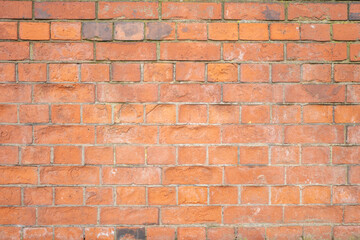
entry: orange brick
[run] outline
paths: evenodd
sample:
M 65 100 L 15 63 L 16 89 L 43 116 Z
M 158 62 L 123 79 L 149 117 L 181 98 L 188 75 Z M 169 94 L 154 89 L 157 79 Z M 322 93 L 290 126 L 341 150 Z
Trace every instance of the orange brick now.
M 19 29 L 19 37 L 20 39 L 29 40 L 49 40 L 50 38 L 50 25 L 49 23 L 31 22 L 20 22 Z
M 227 19 L 251 20 L 285 20 L 285 11 L 283 3 L 256 3 L 250 2 L 230 3 L 230 2 L 225 4 L 224 9 L 224 18 Z
M 342 216 L 343 214 L 342 207 L 338 206 L 285 206 L 284 211 L 284 222 L 289 223 L 302 223 L 310 221 L 316 223 L 320 223 L 327 222 L 338 223 L 342 222 Z
M 51 39 L 56 40 L 81 40 L 81 23 L 79 22 L 52 22 L 51 25 Z
M 220 128 L 217 126 L 187 126 L 160 126 L 160 144 L 192 144 L 213 143 L 220 143 Z
M 49 207 L 39 208 L 38 215 L 38 221 L 40 225 L 63 225 L 67 224 L 74 225 L 79 225 L 96 224 L 97 220 L 97 208 L 93 207 L 81 206 L 77 206 L 75 207 Z M 52 216 L 57 216 L 56 219 Z
M 1 63 L 0 66 L 0 81 L 3 82 L 14 82 L 16 81 L 15 76 L 15 64 L 11 63 Z M 23 64 L 19 64 L 20 67 Z M 19 74 L 20 76 L 20 71 Z
M 7 40 L 16 40 L 18 35 L 17 34 L 17 23 L 15 22 L 0 22 L 0 39 Z
M 107 225 L 124 225 L 122 224 L 131 225 L 151 225 L 158 224 L 159 216 L 159 212 L 157 208 L 151 208 L 129 207 L 103 207 L 100 211 L 100 223 Z M 124 216 L 120 218 L 118 216 Z
M 79 187 L 59 187 L 55 188 L 55 204 L 58 205 L 82 205 L 83 203 L 83 189 Z
M 269 106 L 259 105 L 245 105 L 241 107 L 241 119 L 242 123 L 269 123 L 270 121 L 270 108 Z
M 35 9 L 35 18 L 38 19 L 95 19 L 95 3 L 91 2 L 36 2 L 34 7 Z
M 143 40 L 144 38 L 144 23 L 138 22 L 116 22 L 115 25 L 114 35 L 114 39 L 119 40 Z
M 159 63 L 154 63 L 152 64 L 145 64 L 144 67 L 144 81 L 147 82 L 171 82 L 173 79 L 173 64 Z
M 2 173 L 0 180 L 0 185 L 13 184 L 37 184 L 36 169 L 35 167 L 20 167 L 16 166 L 12 167 L 8 166 L 0 166 L 0 171 L 1 169 Z
M 334 80 L 337 82 L 360 82 L 360 76 L 358 73 L 360 69 L 358 65 L 352 64 L 336 64 L 334 67 Z
M 300 202 L 300 191 L 298 187 L 296 186 L 279 186 L 277 187 L 271 187 L 271 203 L 274 204 L 299 204 Z
M 122 18 L 123 19 L 158 19 L 158 2 L 100 2 L 99 7 L 98 14 L 100 19 Z
M 113 164 L 114 160 L 114 151 L 112 147 L 91 146 L 90 146 L 89 147 L 85 147 L 85 163 L 90 164 Z
M 51 166 L 47 167 L 40 167 L 40 184 L 65 185 L 92 185 L 99 184 L 99 180 L 100 176 L 98 167 L 88 166 Z M 72 177 L 75 175 L 77 177 Z
M 96 105 L 83 105 L 82 111 L 83 117 L 83 122 L 86 123 L 111 123 L 112 110 L 110 105 L 103 105 L 98 104 Z
M 176 80 L 179 81 L 204 81 L 205 79 L 205 65 L 204 63 L 194 62 L 177 62 L 176 65 Z
M 265 228 L 263 227 L 239 227 L 237 230 L 238 234 L 238 238 L 253 239 L 265 239 L 266 237 Z
M 38 187 L 36 188 L 25 188 L 24 191 L 24 204 L 27 205 L 52 205 L 53 201 L 53 191 L 51 187 Z
M 19 114 L 20 122 L 23 123 L 45 123 L 49 122 L 49 109 L 48 105 L 21 105 L 19 109 Z
M 0 205 L 21 205 L 21 189 L 16 187 L 0 187 Z
M 2 1 L 0 5 L 0 10 L 1 8 L 0 14 L 0 18 L 6 18 L 25 19 L 30 19 L 32 16 L 32 4 L 31 2 L 23 1 L 15 1 L 17 2 L 11 1 Z
M 32 82 L 43 82 L 47 81 L 47 73 L 46 64 L 38 63 L 19 63 L 18 66 L 18 77 L 19 81 Z
M 327 147 L 323 147 L 319 146 L 319 147 L 306 146 L 302 148 L 302 163 L 305 164 L 325 164 L 329 163 L 330 159 L 330 149 Z
M 347 85 L 347 101 L 352 103 L 356 102 L 360 102 L 360 96 L 359 98 L 360 94 L 359 96 L 360 91 L 360 87 L 356 85 Z
M 179 40 L 207 40 L 207 24 L 205 23 L 183 23 L 179 22 L 177 26 L 177 35 Z
M 165 19 L 221 19 L 221 4 L 217 3 L 203 2 L 188 2 L 184 3 L 176 2 L 166 2 L 162 4 L 162 18 Z
M 80 147 L 74 146 L 55 146 L 54 149 L 54 163 L 59 164 L 81 164 L 82 160 L 81 153 L 82 151 Z
M 360 183 L 360 176 L 359 178 L 360 167 L 358 166 L 353 166 L 350 168 L 349 177 L 349 182 L 352 183 Z
M 268 204 L 269 202 L 269 189 L 266 187 L 242 187 L 241 190 L 241 203 L 244 204 Z
M 0 164 L 17 164 L 19 161 L 18 157 L 19 155 L 18 147 L 12 146 L 0 146 Z
M 334 113 L 335 119 L 335 123 L 356 123 L 360 122 L 360 106 L 352 106 L 348 105 L 350 106 L 336 106 L 335 109 Z
M 103 170 L 102 180 L 104 184 L 132 184 L 151 185 L 160 184 L 160 169 L 156 167 L 141 167 L 137 168 L 125 167 L 104 167 Z
M 176 121 L 176 107 L 175 105 L 163 104 L 154 105 L 152 104 L 148 104 L 150 105 L 146 105 L 145 112 L 146 118 L 146 122 L 149 123 L 175 123 Z
M 333 112 L 333 108 L 332 106 L 314 105 L 308 105 L 303 107 L 303 118 L 305 123 L 330 123 L 334 120 L 332 118 Z
M 97 90 L 97 98 L 99 102 L 128 102 L 126 103 L 133 102 L 154 102 L 158 100 L 158 93 L 157 95 L 158 90 L 156 84 L 99 84 Z
M 109 65 L 107 64 L 82 64 L 81 67 L 81 81 L 84 82 L 107 82 L 110 80 L 109 71 Z
M 112 205 L 113 203 L 113 192 L 112 188 L 108 187 L 87 187 L 85 190 L 85 201 L 86 205 Z
M 271 163 L 274 164 L 297 164 L 299 163 L 300 155 L 300 151 L 299 147 L 291 146 L 273 146 L 271 149 Z
M 266 147 L 255 146 L 253 147 L 247 147 L 243 146 L 245 147 L 240 147 L 240 163 L 243 164 L 266 164 L 269 162 L 268 155 L 268 148 Z
M 156 60 L 156 43 L 150 42 L 136 42 L 132 43 L 114 42 L 108 43 L 104 42 L 100 42 L 95 45 L 97 45 L 96 52 L 96 56 L 97 60 L 128 60 L 126 61 L 141 60 L 143 61 L 148 60 Z
M 50 164 L 50 157 L 51 159 L 50 152 L 50 147 L 42 146 L 28 146 L 24 147 L 21 147 L 21 163 L 24 164 Z
M 304 226 L 304 230 L 303 230 L 305 238 L 306 237 L 318 239 L 331 239 L 331 231 L 332 227 L 330 226 Z M 334 229 L 335 230 L 336 226 Z
M 275 123 L 300 123 L 301 121 L 301 106 L 297 105 L 277 105 L 272 107 L 272 122 Z
M 176 203 L 176 189 L 173 187 L 149 187 L 148 190 L 148 199 L 149 205 L 175 205 Z
M 211 23 L 207 26 L 209 26 L 209 39 L 212 40 L 238 40 L 238 24 L 236 23 Z
M 268 24 L 264 23 L 240 23 L 239 26 L 239 39 L 242 40 L 250 40 L 265 41 L 269 39 Z
M 324 85 L 318 84 L 303 84 L 299 85 L 285 85 L 285 102 L 294 103 L 292 102 L 305 103 L 313 103 L 334 102 L 344 102 L 345 96 L 345 90 L 343 86 L 326 84 L 322 84 Z
M 278 85 L 262 84 L 227 84 L 223 86 L 223 101 L 226 102 L 283 102 L 282 94 L 282 90 L 283 92 L 282 86 Z
M 125 146 L 116 146 L 115 150 L 116 154 L 116 163 L 119 164 L 144 164 L 145 162 L 145 148 L 140 146 L 129 146 L 123 145 Z
M 209 105 L 209 123 L 239 123 L 240 112 L 239 107 L 240 106 L 233 105 Z
M 236 239 L 235 234 L 234 228 L 228 227 L 215 227 L 213 228 L 208 228 L 207 232 L 207 236 L 209 240 L 220 240 L 218 239 L 225 240 L 231 240 Z
M 275 239 L 279 240 L 294 239 L 301 238 L 303 234 L 303 230 L 301 226 L 282 226 L 278 227 L 270 227 L 266 229 L 266 234 L 268 239 L 271 240 L 275 240 Z
M 243 166 L 237 167 L 230 166 L 225 168 L 225 183 L 230 184 L 284 184 L 284 177 L 285 173 L 283 167 L 271 166 Z
M 222 169 L 219 167 L 192 166 L 186 166 L 182 167 L 178 166 L 176 167 L 168 167 L 163 169 L 163 184 L 167 185 L 168 184 L 180 184 L 178 185 L 185 184 L 222 184 Z
M 272 67 L 272 82 L 300 82 L 300 65 L 292 64 L 273 64 Z
M 136 82 L 140 81 L 140 64 L 129 64 L 117 63 L 113 63 L 112 66 L 112 81 L 131 82 Z
M 238 162 L 238 149 L 237 147 L 227 146 L 212 146 L 208 148 L 209 153 L 208 151 L 209 164 L 216 164 L 214 165 L 223 164 L 237 164 Z
M 2 237 L 4 240 L 7 239 L 20 239 L 21 237 L 21 228 L 17 227 L 0 227 L 0 232 L 2 233 Z
M 182 228 L 178 228 L 178 240 L 204 240 L 206 239 L 206 235 L 205 228 L 197 227 L 180 227 Z
M 49 78 L 50 82 L 78 82 L 79 80 L 79 69 L 77 64 L 50 64 L 49 67 Z
M 301 40 L 305 40 L 322 41 L 330 41 L 330 24 L 316 24 L 313 23 L 309 24 L 301 24 Z
M 83 238 L 83 232 L 82 228 L 78 227 L 56 227 L 54 230 L 54 240 L 59 240 L 72 239 L 79 239 Z
M 287 183 L 290 184 L 344 184 L 346 181 L 346 169 L 341 166 L 295 166 L 293 167 L 288 167 L 287 172 Z
M 29 59 L 30 54 L 29 43 L 27 42 L 1 42 L 0 45 L 2 51 L 0 54 L 0 60 L 7 60 L 5 61 L 14 60 L 24 60 Z
M 34 86 L 34 102 L 45 103 L 73 102 L 94 102 L 95 96 L 94 86 L 89 84 L 40 84 Z
M 167 224 L 201 224 L 210 223 L 219 224 L 221 221 L 221 206 L 177 206 L 175 207 L 167 207 L 162 209 L 162 223 Z M 174 216 L 178 216 L 175 219 Z
M 238 66 L 235 64 L 228 64 L 224 63 L 226 64 L 208 64 L 207 71 L 208 69 L 208 81 L 211 82 L 237 82 L 238 80 Z
M 51 112 L 52 122 L 55 123 L 80 123 L 81 119 L 80 113 L 81 115 L 80 105 L 52 105 L 51 108 Z
M 178 150 L 178 164 L 204 164 L 206 160 L 206 148 L 204 147 L 179 147 Z
M 51 228 L 39 227 L 37 228 L 24 228 L 23 231 L 23 239 L 26 240 L 33 240 L 37 239 L 52 240 L 53 238 L 53 229 Z
M 33 59 L 36 60 L 71 61 L 89 60 L 93 60 L 94 56 L 93 55 L 93 44 L 88 42 L 81 43 L 34 43 L 33 48 Z
M 164 227 L 150 227 L 152 228 L 147 228 L 147 239 L 150 240 L 156 240 L 160 239 L 167 240 L 171 240 L 175 239 L 175 230 L 174 228 Z
M 360 28 L 360 24 L 350 23 L 346 24 L 333 24 L 333 38 L 334 40 L 347 41 L 355 41 L 360 39 L 360 32 L 359 34 Z
M 220 60 L 220 45 L 217 43 L 209 42 L 198 42 L 194 43 L 186 42 L 161 42 L 160 45 L 160 60 L 182 60 L 191 61 L 198 60 L 202 61 L 207 60 L 207 61 Z
M 16 123 L 17 121 L 17 106 L 13 105 L 0 105 L 0 121 L 3 123 Z
M 147 148 L 147 164 L 154 165 L 170 165 L 175 164 L 176 156 L 176 151 L 175 147 L 159 146 L 151 146 Z
M 274 23 L 270 25 L 270 39 L 273 40 L 299 40 L 300 38 L 300 28 L 299 24 L 285 23 Z
M 116 104 L 114 108 L 114 122 L 117 123 L 142 123 L 144 118 L 144 106 L 139 104 Z
M 238 189 L 237 187 L 227 186 L 220 186 L 218 187 L 211 187 L 209 188 L 210 204 L 237 204 L 238 202 Z
M 287 46 L 287 59 L 294 61 L 339 61 L 347 59 L 347 48 L 346 43 L 288 43 Z
M 349 239 L 358 237 L 360 234 L 360 227 L 358 226 L 335 226 L 334 229 L 334 235 L 335 239 Z
M 227 224 L 253 223 L 278 223 L 282 222 L 282 207 L 278 206 L 230 206 L 224 208 L 224 223 Z M 254 214 L 257 212 L 259 214 Z
M 222 139 L 223 143 L 278 143 L 282 142 L 282 134 L 280 130 L 281 128 L 280 126 L 272 125 L 252 125 L 238 125 L 236 126 L 226 125 L 222 127 Z
M 205 105 L 180 105 L 178 109 L 179 113 L 178 120 L 182 123 L 206 123 L 207 121 L 207 106 Z
M 252 61 L 256 62 L 269 61 L 282 61 L 284 58 L 284 49 L 283 44 L 279 43 L 223 43 L 223 59 L 229 61 Z
M 303 64 L 302 67 L 302 81 L 307 82 L 330 82 L 331 80 L 331 65 L 329 64 Z
M 35 208 L 25 207 L 3 207 L 1 208 L 0 209 L 0 222 L 1 224 L 22 225 L 26 225 L 30 226 L 31 225 L 35 225 L 36 219 L 36 212 Z
M 32 143 L 32 139 L 31 126 L 27 126 L 7 125 L 1 125 L 0 128 L 0 132 L 2 133 L 0 136 L 0 143 L 7 143 L 24 144 L 28 144 Z
M 105 240 L 109 240 L 114 238 L 115 232 L 113 227 L 88 227 L 86 228 L 85 229 L 85 238 L 94 239 Z
M 180 186 L 178 189 L 178 204 L 206 204 L 207 202 L 207 195 L 208 191 L 206 187 L 202 187 L 184 186 Z
M 146 201 L 146 198 L 145 187 L 118 187 L 116 188 L 117 198 L 117 204 L 120 205 L 145 205 Z
M 353 204 L 358 204 L 360 201 L 360 187 L 358 186 L 334 186 L 333 189 L 333 203 L 336 204 L 344 204 L 348 203 Z
M 318 21 L 321 20 L 347 20 L 347 4 L 340 3 L 336 4 L 328 3 L 309 3 L 305 4 L 297 3 L 291 3 L 288 7 L 288 20 L 307 19 L 313 19 Z

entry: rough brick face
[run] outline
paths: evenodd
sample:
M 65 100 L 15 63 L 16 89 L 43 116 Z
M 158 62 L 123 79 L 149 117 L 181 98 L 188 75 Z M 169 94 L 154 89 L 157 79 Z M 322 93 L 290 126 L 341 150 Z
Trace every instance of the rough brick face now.
M 352 240 L 360 238 L 360 6 L 357 1 L 279 1 L 225 1 L 195 0 L 191 1 L 69 0 L 0 0 L 0 240 L 68 240 L 72 239 L 129 240 L 232 240 L 237 239 L 260 240 L 280 240 L 317 239 Z

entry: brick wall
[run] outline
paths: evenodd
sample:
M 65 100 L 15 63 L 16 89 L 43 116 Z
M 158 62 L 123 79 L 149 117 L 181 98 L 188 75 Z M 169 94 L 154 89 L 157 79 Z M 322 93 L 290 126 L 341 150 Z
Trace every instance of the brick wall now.
M 185 240 L 284 239 L 353 239 L 360 236 L 360 60 L 360 3 L 354 2 L 221 2 L 146 2 L 62 1 L 0 1 L 0 239 L 88 240 L 95 239 Z

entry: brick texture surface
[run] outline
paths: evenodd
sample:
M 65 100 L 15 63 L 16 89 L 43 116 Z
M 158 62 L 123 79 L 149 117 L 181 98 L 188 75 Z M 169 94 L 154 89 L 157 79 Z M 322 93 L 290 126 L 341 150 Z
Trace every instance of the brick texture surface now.
M 360 239 L 360 4 L 356 1 L 256 1 L 194 0 L 190 1 L 68 0 L 0 0 L 0 240 L 176 240 L 233 240 L 237 239 L 260 240 L 298 239 L 349 240 Z

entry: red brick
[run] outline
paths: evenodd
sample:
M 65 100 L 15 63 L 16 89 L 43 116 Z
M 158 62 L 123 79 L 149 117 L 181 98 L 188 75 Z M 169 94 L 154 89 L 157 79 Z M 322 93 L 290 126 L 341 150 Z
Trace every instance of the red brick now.
M 49 40 L 50 38 L 50 25 L 49 23 L 35 22 L 20 22 L 19 27 L 19 38 L 25 40 Z
M 49 81 L 52 82 L 78 82 L 79 80 L 79 68 L 77 64 L 50 64 L 49 67 Z
M 113 164 L 114 162 L 114 151 L 112 147 L 108 147 L 104 146 L 105 147 L 99 146 L 88 146 L 90 147 L 85 147 L 85 163 L 90 164 Z
M 283 87 L 279 85 L 261 84 L 227 84 L 223 86 L 223 101 L 226 102 L 282 102 L 283 100 L 282 91 L 283 93 Z
M 282 222 L 282 207 L 278 206 L 230 206 L 224 208 L 224 222 L 225 224 L 260 223 L 278 223 Z
M 146 203 L 146 198 L 145 187 L 117 187 L 116 190 L 117 196 L 117 200 L 116 204 L 121 205 L 145 205 Z
M 212 228 L 208 228 L 207 232 L 207 236 L 209 240 L 231 240 L 236 239 L 235 234 L 234 228 L 228 227 L 216 227 Z
M 36 217 L 35 208 L 25 207 L 0 207 L 0 224 L 15 225 L 35 225 L 36 219 Z
M 0 105 L 0 121 L 3 123 L 17 123 L 17 106 L 15 105 Z
M 303 107 L 303 121 L 306 123 L 331 123 L 333 120 L 333 108 L 332 106 L 320 105 L 307 105 Z
M 32 127 L 30 126 L 7 125 L 0 125 L 0 143 L 13 144 L 28 144 L 32 143 Z
M 40 168 L 40 181 L 42 184 L 63 185 L 73 185 L 78 184 L 76 185 L 86 184 L 88 185 L 99 184 L 99 167 L 85 166 L 50 166 L 48 167 L 44 167 Z
M 268 157 L 268 149 L 267 147 L 255 146 L 251 147 L 242 146 L 244 147 L 240 147 L 240 164 L 266 164 L 269 162 Z
M 5 18 L 24 19 L 30 19 L 32 16 L 32 2 L 26 1 L 3 1 L 1 2 L 0 3 L 0 18 Z
M 113 189 L 109 187 L 87 187 L 85 190 L 85 200 L 86 205 L 112 205 L 113 203 Z
M 115 150 L 116 152 L 116 163 L 119 164 L 144 164 L 145 162 L 145 148 L 140 146 L 129 146 L 125 145 L 123 146 L 116 146 Z
M 101 41 L 107 41 L 112 40 L 112 31 L 113 33 L 112 27 L 112 23 L 102 22 L 83 22 L 82 25 L 82 37 L 83 39 Z
M 24 146 L 26 147 L 21 147 L 21 163 L 24 164 L 50 164 L 50 160 L 51 156 L 50 155 L 50 147 L 42 146 Z
M 360 24 L 354 24 L 350 23 L 348 24 L 333 24 L 333 39 L 335 40 L 352 41 L 359 40 L 360 38 Z
M 250 186 L 246 187 L 246 186 L 241 188 L 241 203 L 244 204 L 268 204 L 269 202 L 269 191 L 268 187 L 254 187 Z
M 287 23 L 272 23 L 270 26 L 270 39 L 273 40 L 299 40 L 300 38 L 300 28 L 299 24 Z
M 178 231 L 177 237 L 178 235 L 178 240 L 205 240 L 206 238 L 206 232 L 204 227 L 181 227 L 180 229 L 179 227 L 177 233 Z
M 195 84 L 164 84 L 160 86 L 160 101 L 165 102 L 219 102 L 221 97 L 220 90 L 221 90 L 220 85 L 210 84 L 205 85 Z
M 155 63 L 151 64 L 145 64 L 144 67 L 144 82 L 171 82 L 173 79 L 173 64 L 161 63 Z
M 360 143 L 360 127 L 358 126 L 349 126 L 347 130 L 348 130 L 347 141 L 346 139 L 347 143 L 353 144 L 357 144 Z
M 47 68 L 46 64 L 40 63 L 19 63 L 18 66 L 18 77 L 19 81 L 30 82 L 43 82 L 47 81 Z
M 292 64 L 273 64 L 272 67 L 272 82 L 300 82 L 300 65 Z
M 21 105 L 19 109 L 19 118 L 21 123 L 45 123 L 49 122 L 49 109 L 48 105 Z
M 335 107 L 334 115 L 335 117 L 335 122 L 338 123 L 355 123 L 360 122 L 360 106 L 352 106 L 348 105 L 340 106 L 340 105 Z
M 331 238 L 332 232 L 331 234 L 332 227 L 330 226 L 304 226 L 303 234 L 305 238 L 316 239 L 331 239 Z
M 332 160 L 333 164 L 358 164 L 360 163 L 360 159 L 357 157 L 360 156 L 360 147 L 356 146 L 343 146 L 345 147 L 339 146 L 334 146 L 332 150 Z
M 157 131 L 157 127 L 153 126 L 139 126 L 133 125 L 115 126 L 109 125 L 111 126 L 97 126 L 97 143 L 136 143 L 151 144 L 155 144 L 156 142 Z
M 287 172 L 287 183 L 290 184 L 342 184 L 346 183 L 346 168 L 339 166 L 295 166 L 293 167 L 288 167 Z
M 25 188 L 24 191 L 24 204 L 27 205 L 52 205 L 53 201 L 53 189 L 50 187 L 37 187 L 35 188 Z
M 3 82 L 14 82 L 16 81 L 15 76 L 15 64 L 11 63 L 1 63 L 0 66 L 0 81 Z M 21 66 L 21 64 L 18 65 Z M 19 74 L 20 76 L 20 71 Z
M 113 167 L 103 167 L 103 174 L 102 179 L 104 184 L 133 184 L 152 185 L 160 183 L 160 169 L 156 167 L 137 168 L 123 167 L 111 168 Z
M 116 22 L 115 25 L 114 35 L 114 39 L 119 40 L 143 40 L 144 38 L 144 23 L 138 22 Z
M 115 232 L 113 227 L 89 227 L 85 228 L 85 237 L 83 238 L 105 240 L 110 240 L 114 239 Z
M 269 39 L 269 37 L 268 24 L 264 23 L 239 23 L 239 39 L 242 40 L 248 40 L 265 41 Z
M 344 222 L 347 223 L 360 223 L 360 209 L 359 205 L 354 205 L 356 206 L 346 206 L 344 212 Z
M 283 44 L 277 43 L 223 43 L 223 59 L 230 61 L 255 61 L 259 62 L 266 61 L 280 61 L 284 59 L 284 49 Z
M 207 121 L 207 106 L 205 105 L 198 105 L 191 104 L 187 105 L 180 105 L 178 109 L 178 121 L 182 123 L 206 123 Z
M 153 84 L 119 84 L 115 85 L 111 84 L 99 84 L 97 88 L 97 98 L 99 102 L 153 102 L 157 101 L 158 97 L 157 95 L 158 89 L 157 85 Z
M 208 72 L 208 81 L 211 82 L 237 82 L 238 80 L 238 66 L 235 64 L 208 64 L 207 70 Z
M 17 22 L 0 22 L 0 39 L 9 40 L 16 40 L 18 36 L 17 31 Z M 2 14 L 1 12 L 0 15 Z
M 82 151 L 81 147 L 75 146 L 55 146 L 53 152 L 54 150 L 54 155 L 53 159 L 54 163 L 59 164 L 81 164 L 82 162 Z
M 2 51 L 0 53 L 0 60 L 12 61 L 15 60 L 25 60 L 29 59 L 30 55 L 29 43 L 27 42 L 0 42 L 0 47 Z
M 160 45 L 160 60 L 185 60 L 189 61 L 194 60 L 199 60 L 203 61 L 206 60 L 210 61 L 216 60 L 220 60 L 220 46 L 218 43 L 196 42 L 197 43 L 189 42 L 161 42 Z
M 211 146 L 208 148 L 208 152 L 209 164 L 213 164 L 217 165 L 222 164 L 237 164 L 238 162 L 238 149 L 237 147 L 229 146 Z
M 358 186 L 334 186 L 333 189 L 333 203 L 336 204 L 345 204 L 343 203 L 358 204 L 360 201 L 360 187 Z
M 179 205 L 188 204 L 207 204 L 207 198 L 208 192 L 207 187 L 186 186 L 180 186 L 178 189 L 178 203 Z
M 217 223 L 221 223 L 221 206 L 187 206 L 185 207 L 167 207 L 162 209 L 162 218 L 161 220 L 163 224 L 169 224 L 173 225 L 184 224 L 194 224 Z
M 360 77 L 359 70 L 360 72 L 360 67 L 359 65 L 351 64 L 338 64 L 334 66 L 334 80 L 337 82 L 360 82 Z
M 176 167 L 167 167 L 163 169 L 163 179 L 162 183 L 165 185 L 172 184 L 179 184 L 183 185 L 194 184 L 222 184 L 222 171 L 220 167 L 193 166 L 186 166 L 182 167 L 178 166 Z
M 329 163 L 330 159 L 330 150 L 328 147 L 314 146 L 307 146 L 302 148 L 302 163 L 305 164 L 325 164 Z
M 148 189 L 148 199 L 149 205 L 176 205 L 176 189 L 173 187 L 151 187 L 149 188 Z
M 95 19 L 95 2 L 36 2 L 34 6 L 35 10 L 35 18 L 38 19 Z
M 98 42 L 96 48 L 96 56 L 97 60 L 123 60 L 130 61 L 139 60 L 143 61 L 150 60 L 156 60 L 156 43 L 144 42 L 135 42 L 137 43 L 123 42 L 112 43 Z
M 161 240 L 159 239 L 166 240 L 171 240 L 175 239 L 175 230 L 174 228 L 164 227 L 150 227 L 152 228 L 147 228 L 147 239 L 150 240 Z
M 58 187 L 56 188 L 55 189 L 55 205 L 82 205 L 83 203 L 83 189 L 80 187 Z
M 355 3 L 351 3 L 349 9 L 349 20 L 359 20 L 360 18 L 360 4 Z
M 272 107 L 272 122 L 275 123 L 300 123 L 301 121 L 301 106 L 295 105 L 277 105 Z
M 238 202 L 238 189 L 237 187 L 227 186 L 218 186 L 216 187 L 210 187 L 209 190 L 210 204 L 237 204 Z
M 285 9 L 283 4 L 279 3 L 225 3 L 224 12 L 224 18 L 227 19 L 251 20 L 285 20 Z
M 196 62 L 177 62 L 176 65 L 176 80 L 179 81 L 204 81 L 205 79 L 205 65 L 204 63 Z
M 237 229 L 238 237 L 238 238 L 243 239 L 241 238 L 247 239 L 262 240 L 266 238 L 265 228 L 263 227 L 240 227 Z
M 222 139 L 223 143 L 282 143 L 282 134 L 280 126 L 272 125 L 243 125 L 233 126 L 230 125 L 222 127 Z
M 175 147 L 159 146 L 151 146 L 147 148 L 147 164 L 154 165 L 170 165 L 175 164 L 176 158 L 176 151 Z
M 209 123 L 239 123 L 239 116 L 240 109 L 239 111 L 239 106 L 233 105 L 209 105 Z
M 75 239 L 79 239 L 83 238 L 83 232 L 82 228 L 76 227 L 56 227 L 54 230 L 54 240 L 60 240 Z
M 360 61 L 360 44 L 350 44 L 350 60 L 353 61 Z
M 360 86 L 356 85 L 347 85 L 347 93 L 346 91 L 347 98 L 347 102 L 351 102 L 352 103 L 356 102 L 360 102 Z
M 303 230 L 301 226 L 281 226 L 279 227 L 270 227 L 266 229 L 266 233 L 267 239 L 272 240 L 276 239 L 277 240 L 297 239 L 301 238 L 302 236 Z
M 307 4 L 301 3 L 291 3 L 288 7 L 288 20 L 317 20 L 315 21 L 323 20 L 347 20 L 347 4 L 339 3 L 305 3 Z
M 23 231 L 23 239 L 26 240 L 34 240 L 39 239 L 48 240 L 52 240 L 53 238 L 53 229 L 51 228 L 40 227 L 36 228 L 24 228 Z
M 297 164 L 299 163 L 300 155 L 300 151 L 299 147 L 291 146 L 273 146 L 271 149 L 271 163 L 274 164 Z
M 93 207 L 78 206 L 76 207 L 46 207 L 38 209 L 38 224 L 43 225 L 67 225 L 65 224 L 74 225 L 96 224 L 97 220 L 97 209 Z
M 18 157 L 19 155 L 18 147 L 12 146 L 0 146 L 0 163 L 1 165 L 6 164 L 17 164 L 19 161 Z
M 146 39 L 153 40 L 174 40 L 175 38 L 175 23 L 161 22 L 150 22 L 146 23 Z
M 325 222 L 338 223 L 342 222 L 342 208 L 339 206 L 285 206 L 284 211 L 284 222 L 289 223 L 303 223 L 311 221 L 313 223 L 323 223 Z
M 118 225 L 122 224 L 131 225 L 151 225 L 158 224 L 159 217 L 158 216 L 159 212 L 157 208 L 131 208 L 119 207 L 121 208 L 113 207 L 103 207 L 100 211 L 100 224 L 109 225 L 114 225 L 114 224 Z M 119 216 L 123 216 L 120 219 Z
M 209 39 L 212 40 L 238 40 L 238 24 L 236 23 L 209 23 Z
M 230 184 L 284 184 L 284 176 L 285 172 L 283 167 L 267 166 L 255 166 L 257 167 L 249 166 L 242 166 L 238 167 L 225 167 L 225 183 Z
M 71 43 L 33 43 L 33 59 L 36 60 L 60 61 L 76 61 L 89 60 L 93 60 L 94 57 L 93 52 L 93 44 L 88 42 L 78 43 Z
M 21 205 L 21 190 L 20 188 L 12 187 L 0 187 L 0 205 Z
M 86 123 L 111 123 L 111 117 L 112 113 L 111 106 L 109 105 L 103 105 L 98 104 L 96 105 L 83 105 L 82 111 L 83 115 L 83 122 Z
M 358 237 L 360 234 L 360 226 L 334 226 L 334 235 L 335 239 L 349 239 Z
M 347 59 L 347 48 L 346 43 L 287 43 L 287 59 L 295 61 L 339 61 Z
M 257 123 L 269 123 L 270 121 L 270 108 L 269 106 L 259 105 L 243 105 L 241 108 L 241 122 L 244 123 L 252 123 L 250 124 Z
M 204 164 L 206 160 L 206 148 L 204 147 L 200 147 L 193 146 L 189 147 L 179 147 L 178 150 L 178 164 L 200 164 Z M 1 157 L 1 153 L 0 155 Z
M 1 240 L 16 239 L 20 239 L 21 237 L 21 228 L 19 227 L 0 227 L 0 232 L 2 233 L 0 237 Z
M 303 64 L 302 67 L 302 81 L 307 82 L 331 82 L 331 65 L 329 64 Z
M 160 134 L 159 132 L 160 143 L 165 144 L 191 144 L 212 143 L 220 143 L 220 128 L 217 126 L 195 126 L 197 125 L 189 126 L 183 125 L 181 126 L 164 126 L 160 127 Z
M 114 18 L 125 19 L 158 19 L 158 2 L 99 2 L 98 15 L 100 19 L 110 19 Z
M 285 86 L 285 102 L 311 103 L 334 102 L 345 102 L 345 87 L 338 85 L 324 85 L 304 84 L 302 85 L 289 85 Z
M 268 64 L 241 64 L 240 67 L 240 78 L 241 82 L 269 82 L 270 70 L 270 68 Z
M 163 2 L 162 5 L 162 18 L 165 19 L 221 19 L 221 3 L 211 3 L 207 2 L 202 3 L 196 2 L 177 2 L 179 3 L 173 2 Z
M 56 40 L 80 40 L 81 38 L 81 23 L 79 22 L 52 22 L 51 25 L 51 39 Z
M 140 123 L 144 122 L 144 106 L 139 104 L 116 104 L 114 110 L 114 122 L 117 123 Z
M 275 187 L 271 187 L 271 203 L 274 204 L 299 204 L 300 202 L 300 191 L 299 187 L 295 186 L 276 186 L 278 187 L 273 186 Z
M 95 131 L 94 127 L 90 126 L 75 126 L 77 125 L 58 126 L 54 125 L 50 126 L 35 126 L 34 133 L 35 143 L 40 144 L 87 144 L 94 143 L 95 137 Z
M 107 64 L 82 64 L 81 67 L 81 81 L 84 82 L 108 82 L 110 78 L 109 77 L 109 65 Z
M 136 238 L 138 238 L 136 239 L 145 237 L 145 228 L 143 227 L 119 227 L 121 228 L 116 228 L 116 238 L 118 238 L 120 240 L 125 240 L 130 238 L 132 239 Z
M 301 24 L 301 40 L 305 40 L 322 41 L 330 41 L 330 24 L 316 24 L 310 23 L 312 24 Z
M 207 40 L 207 24 L 205 23 L 192 23 L 194 22 L 187 23 L 183 23 L 179 22 L 177 26 L 177 36 L 179 40 Z

